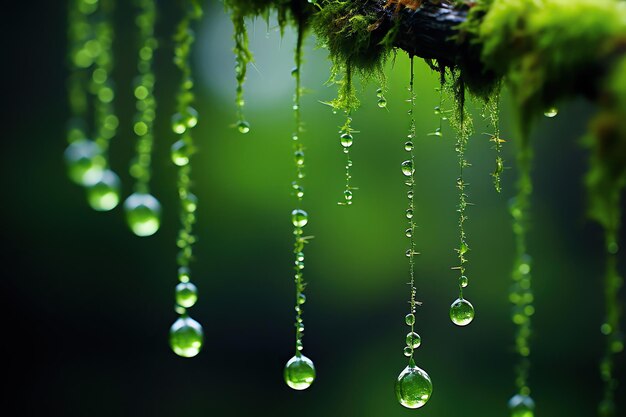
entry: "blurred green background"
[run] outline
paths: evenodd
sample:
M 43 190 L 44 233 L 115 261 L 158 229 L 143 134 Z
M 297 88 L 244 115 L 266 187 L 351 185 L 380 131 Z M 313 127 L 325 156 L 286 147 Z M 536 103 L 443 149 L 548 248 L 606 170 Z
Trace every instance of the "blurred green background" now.
M 4 126 L 2 160 L 3 269 L 5 377 L 10 385 L 7 407 L 22 415 L 104 416 L 409 416 L 507 416 L 506 402 L 514 392 L 513 328 L 507 296 L 514 248 L 506 202 L 512 197 L 515 179 L 513 129 L 510 103 L 504 95 L 502 109 L 505 170 L 502 195 L 495 192 L 490 179 L 495 157 L 486 123 L 476 112 L 474 133 L 467 156 L 473 166 L 467 170 L 471 206 L 467 226 L 470 248 L 466 296 L 477 309 L 476 321 L 466 328 L 456 328 L 448 318 L 448 306 L 456 297 L 455 248 L 457 237 L 454 136 L 446 125 L 443 139 L 425 135 L 439 125 L 432 108 L 438 104 L 437 75 L 416 60 L 417 118 L 416 171 L 418 299 L 424 302 L 417 315 L 417 330 L 424 340 L 415 361 L 430 374 L 435 388 L 429 404 L 418 411 L 404 409 L 396 401 L 392 384 L 407 362 L 403 352 L 408 294 L 404 230 L 405 188 L 399 166 L 405 155 L 402 145 L 408 129 L 407 105 L 408 59 L 402 51 L 388 66 L 388 111 L 376 107 L 375 84 L 361 89 L 362 108 L 354 115 L 353 182 L 358 187 L 351 208 L 336 205 L 342 196 L 344 160 L 336 133 L 344 118 L 318 102 L 335 98 L 335 88 L 325 86 L 330 63 L 311 35 L 306 40 L 303 83 L 309 90 L 302 103 L 307 151 L 305 208 L 311 217 L 306 231 L 316 237 L 307 248 L 305 276 L 307 282 L 305 354 L 314 360 L 319 375 L 310 389 L 295 393 L 281 380 L 284 363 L 294 354 L 291 210 L 295 206 L 290 187 L 294 172 L 290 137 L 293 127 L 291 109 L 294 33 L 289 29 L 281 40 L 278 29 L 260 19 L 248 23 L 255 60 L 246 84 L 247 116 L 253 131 L 243 136 L 229 126 L 235 121 L 232 27 L 221 3 L 209 2 L 193 52 L 200 122 L 194 133 L 200 151 L 193 159 L 194 191 L 200 198 L 193 275 L 201 298 L 190 314 L 205 326 L 205 346 L 194 360 L 177 358 L 168 348 L 167 331 L 174 319 L 173 290 L 176 283 L 175 243 L 178 221 L 174 167 L 169 160 L 169 146 L 176 140 L 169 127 L 179 75 L 172 63 L 172 31 L 181 13 L 175 2 L 159 1 L 161 15 L 157 30 L 161 45 L 156 56 L 158 114 L 157 118 L 153 192 L 164 205 L 162 228 L 153 238 L 136 238 L 126 228 L 121 210 L 101 214 L 88 209 L 83 190 L 68 181 L 62 157 L 67 116 L 65 43 L 66 11 L 63 2 L 15 3 L 6 12 L 2 38 L 8 55 L 3 65 L 2 89 Z M 578 144 L 592 109 L 588 102 L 563 103 L 557 118 L 539 120 L 533 133 L 536 156 L 530 247 L 536 296 L 531 381 L 538 416 L 593 416 L 602 390 L 596 365 L 604 349 L 601 335 L 603 255 L 601 230 L 585 219 L 582 180 L 587 157 Z M 112 166 L 124 181 L 124 195 L 132 191 L 127 168 L 135 144 L 131 127 L 134 105 L 131 87 L 135 64 L 133 7 L 121 1 L 116 15 L 117 109 L 122 124 L 112 146 Z M 626 415 L 624 385 L 617 390 L 621 416 Z M 623 354 L 617 361 L 617 376 L 626 381 Z

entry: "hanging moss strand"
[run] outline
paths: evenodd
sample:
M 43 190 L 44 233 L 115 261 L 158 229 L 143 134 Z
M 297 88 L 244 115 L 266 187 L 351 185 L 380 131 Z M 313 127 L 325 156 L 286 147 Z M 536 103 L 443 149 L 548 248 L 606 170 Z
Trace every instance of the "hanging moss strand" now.
M 239 132 L 244 134 L 250 131 L 250 124 L 245 120 L 244 113 L 245 102 L 244 97 L 244 84 L 246 77 L 248 63 L 252 61 L 252 55 L 249 49 L 248 43 L 249 43 L 247 31 L 243 14 L 233 11 L 231 16 L 234 28 L 234 38 L 235 44 L 233 51 L 235 54 L 235 73 L 237 85 L 236 88 L 236 96 L 235 100 L 237 119 L 236 126 Z
M 141 193 L 148 193 L 151 174 L 151 163 L 153 144 L 153 125 L 156 109 L 156 101 L 153 93 L 154 89 L 155 79 L 152 67 L 153 61 L 153 56 L 158 44 L 154 34 L 154 29 L 156 17 L 156 6 L 154 0 L 135 0 L 140 11 L 136 19 L 136 24 L 139 30 L 138 76 L 135 81 L 134 93 L 137 111 L 133 126 L 133 130 L 137 138 L 136 153 L 136 159 L 131 166 L 130 173 L 136 180 L 135 191 Z
M 618 272 L 617 267 L 618 242 L 617 244 L 618 228 L 616 224 L 605 225 L 606 257 L 606 269 L 604 281 L 605 319 L 600 328 L 601 332 L 605 337 L 605 352 L 600 364 L 600 373 L 604 386 L 604 393 L 598 409 L 600 417 L 612 417 L 616 416 L 614 397 L 618 384 L 615 374 L 615 356 L 624 350 L 624 341 L 619 327 L 621 312 L 619 294 L 623 281 Z M 619 206 L 612 208 L 619 214 Z
M 489 135 L 496 153 L 495 166 L 491 175 L 493 180 L 493 184 L 496 191 L 500 193 L 502 189 L 501 186 L 501 175 L 504 170 L 504 162 L 502 155 L 503 144 L 505 140 L 501 138 L 500 133 L 499 115 L 500 107 L 499 103 L 500 97 L 500 84 L 498 86 L 492 95 L 486 100 L 482 116 L 487 118 L 492 131 Z
M 458 223 L 459 237 L 459 247 L 455 249 L 458 255 L 459 265 L 455 268 L 460 272 L 459 281 L 459 299 L 463 299 L 463 289 L 467 284 L 466 272 L 467 254 L 470 249 L 467 240 L 465 229 L 465 223 L 468 217 L 466 213 L 468 205 L 471 204 L 467 201 L 468 197 L 466 190 L 468 185 L 464 178 L 464 169 L 471 166 L 465 157 L 465 153 L 471 130 L 467 125 L 469 122 L 468 116 L 461 114 L 459 124 L 455 149 L 458 158 L 459 172 L 459 176 L 456 181 L 456 186 L 459 192 L 459 202 L 457 210 L 459 217 Z M 462 108 L 458 111 L 464 113 L 466 109 Z
M 352 119 L 351 114 L 353 107 L 349 98 L 347 104 L 342 108 L 347 116 L 344 125 L 339 129 L 340 139 L 340 145 L 346 157 L 345 170 L 345 184 L 342 201 L 337 204 L 347 206 L 353 204 L 353 191 L 358 189 L 351 185 L 351 170 L 353 163 L 350 154 L 350 150 L 353 145 L 354 139 L 354 134 L 359 132 L 351 127 Z M 352 66 L 348 63 L 345 68 L 345 78 L 341 83 L 339 97 L 350 97 L 353 88 L 352 83 Z
M 533 301 L 534 297 L 531 284 L 531 260 L 527 252 L 526 240 L 528 225 L 528 217 L 532 187 L 531 175 L 532 151 L 529 144 L 524 140 L 519 150 L 517 160 L 518 164 L 519 176 L 516 186 L 517 193 L 511 204 L 510 209 L 513 220 L 513 231 L 515 238 L 515 260 L 512 275 L 513 284 L 509 297 L 513 305 L 512 320 L 516 328 L 515 337 L 515 349 L 519 357 L 515 382 L 519 395 L 527 396 L 531 393 L 528 385 L 529 359 L 531 351 L 529 341 L 531 334 L 531 317 L 534 313 Z
M 302 128 L 300 102 L 302 93 L 301 80 L 302 54 L 302 45 L 304 37 L 304 28 L 301 23 L 298 27 L 298 32 L 294 58 L 295 64 L 292 74 L 295 80 L 295 88 L 292 107 L 293 111 L 295 128 L 292 138 L 293 144 L 296 179 L 292 184 L 296 201 L 296 209 L 292 211 L 292 219 L 294 239 L 294 248 L 295 308 L 296 315 L 294 324 L 296 331 L 296 356 L 300 358 L 303 347 L 304 325 L 302 317 L 303 308 L 306 298 L 304 292 L 306 285 L 303 272 L 304 266 L 304 247 L 312 237 L 303 235 L 303 227 L 309 223 L 308 214 L 301 208 L 304 195 L 304 189 L 301 184 L 304 177 L 305 158 L 304 147 L 301 141 Z

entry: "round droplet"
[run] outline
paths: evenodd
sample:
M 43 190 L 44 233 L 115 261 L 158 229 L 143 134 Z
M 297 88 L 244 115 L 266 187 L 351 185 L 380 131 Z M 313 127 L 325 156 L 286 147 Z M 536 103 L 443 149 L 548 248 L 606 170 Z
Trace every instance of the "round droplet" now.
M 304 165 L 304 152 L 299 150 L 295 152 L 294 153 L 294 160 L 296 164 L 296 165 L 300 166 Z
M 181 134 L 185 132 L 187 129 L 187 124 L 185 123 L 184 116 L 180 113 L 176 113 L 172 116 L 171 121 L 171 123 L 172 131 L 177 134 Z
M 193 283 L 189 282 L 181 282 L 176 286 L 175 293 L 176 303 L 180 306 L 185 308 L 189 308 L 193 306 L 196 302 L 198 297 L 197 292 L 197 287 Z
M 345 192 L 344 190 L 344 196 L 345 200 L 349 201 L 352 200 L 353 196 L 353 194 L 350 190 L 346 190 Z
M 411 219 L 413 216 L 413 210 L 411 209 L 407 209 L 406 212 L 406 217 L 407 219 Z
M 450 308 L 450 315 L 451 321 L 455 324 L 459 326 L 465 326 L 472 322 L 475 313 L 472 304 L 468 301 L 462 298 L 459 298 L 453 302 Z
M 133 232 L 138 236 L 144 237 L 152 235 L 158 231 L 160 224 L 160 216 L 161 208 L 160 204 L 156 198 L 149 194 L 141 193 L 134 193 L 127 198 L 124 204 L 127 222 Z
M 297 299 L 297 303 L 301 305 L 305 303 L 306 301 L 306 295 L 301 293 L 299 293 Z
M 406 336 L 406 342 L 407 346 L 412 347 L 410 348 L 417 349 L 421 344 L 421 337 L 415 332 L 409 332 Z
M 296 209 L 291 212 L 292 218 L 292 222 L 294 226 L 299 227 L 304 227 L 308 222 L 308 215 L 304 210 Z
M 549 107 L 544 113 L 545 116 L 549 118 L 551 118 L 555 117 L 558 113 L 558 109 L 555 107 Z
M 102 154 L 101 148 L 93 141 L 86 139 L 83 139 L 72 142 L 66 149 L 64 155 L 68 170 L 68 174 L 71 180 L 80 185 L 89 185 L 94 184 L 97 180 L 101 178 L 103 170 L 105 169 L 106 161 Z
M 468 283 L 468 278 L 465 276 L 461 276 L 459 279 L 459 285 L 463 288 L 467 287 Z
M 314 365 L 312 361 L 304 355 L 298 354 L 291 358 L 287 363 L 284 369 L 284 379 L 288 386 L 296 390 L 303 390 L 309 387 L 314 381 L 316 374 Z
M 410 357 L 413 353 L 413 348 L 409 346 L 407 346 L 403 349 L 403 353 L 406 357 Z
M 413 175 L 414 171 L 413 163 L 411 160 L 407 160 L 403 162 L 402 162 L 401 166 L 403 174 L 408 177 L 412 175 Z
M 406 237 L 411 238 L 413 235 L 412 228 L 407 228 L 405 232 Z
M 202 326 L 195 320 L 187 316 L 182 316 L 177 319 L 170 328 L 169 339 L 172 350 L 179 356 L 188 358 L 196 356 L 200 351 L 202 347 L 204 338 Z
M 171 148 L 171 156 L 172 162 L 176 165 L 181 167 L 187 165 L 189 162 L 189 158 L 191 153 L 189 147 L 185 141 L 181 139 L 174 143 Z
M 431 396 L 433 387 L 429 375 L 423 370 L 416 366 L 407 366 L 400 374 L 397 379 L 395 386 L 395 390 L 397 398 L 401 405 L 408 408 L 415 409 L 424 406 Z
M 352 135 L 348 133 L 345 133 L 340 136 L 340 140 L 341 144 L 344 148 L 348 148 L 352 146 L 353 142 L 353 137 Z
M 412 141 L 406 141 L 404 147 L 407 152 L 408 152 L 412 151 L 414 146 Z
M 415 315 L 412 313 L 410 313 L 405 316 L 405 323 L 410 326 L 414 325 L 415 321 Z
M 120 188 L 120 179 L 112 170 L 105 170 L 97 181 L 87 189 L 87 196 L 90 206 L 97 211 L 110 211 L 118 205 L 120 198 L 119 192 Z
M 192 213 L 196 211 L 197 207 L 198 200 L 195 194 L 189 192 L 186 197 L 182 201 L 182 205 L 184 209 L 187 213 Z
M 180 281 L 181 282 L 186 283 L 190 281 L 190 271 L 188 267 L 182 267 L 178 268 L 178 277 Z
M 509 401 L 508 406 L 511 411 L 511 417 L 534 417 L 534 412 L 535 404 L 532 398 L 527 395 L 517 394 L 512 397 Z
M 242 120 L 242 121 L 237 122 L 237 128 L 240 133 L 245 134 L 249 132 L 250 130 L 250 126 L 248 122 Z
M 187 107 L 183 116 L 183 120 L 186 125 L 188 128 L 192 128 L 196 126 L 198 122 L 198 112 L 192 107 Z
M 379 98 L 383 97 L 383 90 L 382 88 L 378 88 L 376 91 L 376 96 Z
M 382 97 L 378 99 L 377 104 L 379 108 L 386 108 L 387 104 L 387 100 L 383 97 Z

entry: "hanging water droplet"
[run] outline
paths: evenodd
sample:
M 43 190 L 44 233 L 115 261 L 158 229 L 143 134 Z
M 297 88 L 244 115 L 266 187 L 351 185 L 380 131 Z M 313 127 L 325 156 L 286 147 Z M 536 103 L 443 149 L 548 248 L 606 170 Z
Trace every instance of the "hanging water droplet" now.
M 528 395 L 516 394 L 509 401 L 508 406 L 511 411 L 511 417 L 534 417 L 534 412 L 535 404 L 532 398 Z
M 97 181 L 87 189 L 87 196 L 89 204 L 95 211 L 110 211 L 118 205 L 120 198 L 119 194 L 120 184 L 120 179 L 112 170 L 105 170 Z
M 558 109 L 555 107 L 549 107 L 544 113 L 545 116 L 549 118 L 551 118 L 555 117 L 558 113 Z
M 178 270 L 178 277 L 180 281 L 181 282 L 185 283 L 190 281 L 190 271 L 188 267 L 181 266 Z
M 300 166 L 304 165 L 304 152 L 300 150 L 294 152 L 294 160 L 297 165 Z
M 439 106 L 435 106 L 437 107 L 434 107 L 434 114 L 437 115 L 441 114 L 441 110 Z
M 313 362 L 307 357 L 298 353 L 288 361 L 284 369 L 284 379 L 288 386 L 296 390 L 303 390 L 309 387 L 314 381 L 316 374 Z
M 406 212 L 406 217 L 407 219 L 411 219 L 413 216 L 413 210 L 411 209 L 407 209 Z
M 383 90 L 382 88 L 378 88 L 376 91 L 376 95 L 378 98 L 382 98 L 383 96 Z
M 352 135 L 348 133 L 345 133 L 340 136 L 340 140 L 341 144 L 344 148 L 348 148 L 352 146 L 353 142 L 353 137 Z
M 353 196 L 353 195 L 352 191 L 348 190 L 345 190 L 344 193 L 344 197 L 346 201 L 348 201 L 352 200 Z
M 291 212 L 292 218 L 292 222 L 294 226 L 299 227 L 304 227 L 308 222 L 308 215 L 304 210 L 296 209 Z
M 291 70 L 291 74 L 293 77 L 297 77 L 295 76 L 299 75 L 299 71 L 298 67 L 293 67 Z
M 197 198 L 193 193 L 189 192 L 188 191 L 186 198 L 183 199 L 182 204 L 184 209 L 187 213 L 191 213 L 196 212 L 198 199 Z
M 377 104 L 379 108 L 386 108 L 387 104 L 387 100 L 383 97 L 382 97 L 378 99 Z
M 172 131 L 176 134 L 180 134 L 184 133 L 187 129 L 187 124 L 185 123 L 184 116 L 180 113 L 176 113 L 172 116 L 171 121 L 171 125 Z
M 245 134 L 249 132 L 250 130 L 250 126 L 248 122 L 242 120 L 238 122 L 237 123 L 237 128 L 240 133 Z
M 412 347 L 410 348 L 417 349 L 421 344 L 421 337 L 415 332 L 409 332 L 406 337 L 406 342 L 407 346 Z
M 197 287 L 193 283 L 189 282 L 180 282 L 176 287 L 175 291 L 175 295 L 176 303 L 180 306 L 185 308 L 189 308 L 193 306 L 196 302 L 198 297 L 197 291 Z
M 395 386 L 395 391 L 397 398 L 401 405 L 408 408 L 415 409 L 424 406 L 431 396 L 433 387 L 430 377 L 425 371 L 418 367 L 409 365 L 401 372 L 397 379 Z
M 202 326 L 195 320 L 187 316 L 180 316 L 173 324 L 170 329 L 169 338 L 171 349 L 179 356 L 188 358 L 196 356 L 200 351 L 202 347 L 204 338 Z
M 475 314 L 472 304 L 468 301 L 462 298 L 458 298 L 451 305 L 449 314 L 452 322 L 459 326 L 465 326 L 472 322 Z
M 414 192 L 411 190 L 410 189 L 407 193 L 407 198 L 412 199 L 413 199 L 414 196 Z
M 414 146 L 413 142 L 411 141 L 407 141 L 406 143 L 405 141 L 404 149 L 408 152 L 412 151 Z
M 68 170 L 68 174 L 71 180 L 80 185 L 91 185 L 101 178 L 103 170 L 105 169 L 106 161 L 102 154 L 101 148 L 93 141 L 86 139 L 83 139 L 72 142 L 66 149 L 64 155 Z
M 410 357 L 413 353 L 413 348 L 409 346 L 405 346 L 403 350 L 403 354 L 407 357 Z
M 405 232 L 405 234 L 407 238 L 411 238 L 413 234 L 412 229 L 413 228 L 407 228 Z
M 306 301 L 306 295 L 302 293 L 299 293 L 297 299 L 297 303 L 301 305 L 305 303 Z
M 126 213 L 127 222 L 133 232 L 138 236 L 144 237 L 152 235 L 158 231 L 160 224 L 160 216 L 161 208 L 160 204 L 156 198 L 149 194 L 141 193 L 134 193 L 127 198 L 124 204 L 124 209 Z
M 185 111 L 183 115 L 183 121 L 185 124 L 187 128 L 193 128 L 197 125 L 198 121 L 198 113 L 193 107 L 189 106 L 188 106 Z
M 182 139 L 175 142 L 171 147 L 171 156 L 172 162 L 176 165 L 181 167 L 187 165 L 189 162 L 189 158 L 191 153 L 188 145 L 185 140 Z
M 405 316 L 405 323 L 410 326 L 414 325 L 415 321 L 415 315 L 412 313 L 410 313 Z
M 402 172 L 405 176 L 409 176 L 413 175 L 414 171 L 413 163 L 411 160 L 407 160 L 403 162 L 402 162 L 401 166 Z
M 468 278 L 465 276 L 461 276 L 459 279 L 459 285 L 463 288 L 467 287 L 468 283 Z

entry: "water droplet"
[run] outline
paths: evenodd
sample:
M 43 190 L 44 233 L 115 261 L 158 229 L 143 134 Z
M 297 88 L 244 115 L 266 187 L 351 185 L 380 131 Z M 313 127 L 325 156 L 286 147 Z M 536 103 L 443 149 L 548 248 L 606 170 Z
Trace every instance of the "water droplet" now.
M 340 140 L 341 144 L 344 148 L 348 148 L 352 146 L 353 142 L 353 137 L 352 135 L 348 133 L 345 133 L 340 136 Z
M 406 217 L 407 219 L 411 219 L 413 216 L 413 210 L 411 209 L 407 209 L 406 212 Z
M 71 180 L 80 185 L 91 185 L 101 178 L 103 170 L 105 169 L 106 161 L 102 154 L 101 148 L 93 141 L 86 139 L 83 139 L 72 142 L 66 149 L 64 155 L 68 170 L 68 174 Z
M 202 347 L 204 338 L 202 326 L 195 320 L 187 316 L 182 316 L 177 319 L 170 328 L 169 339 L 172 350 L 179 356 L 188 358 L 196 356 L 200 351 Z
M 402 172 L 405 176 L 409 176 L 413 175 L 414 171 L 413 163 L 411 160 L 407 160 L 403 162 L 402 162 L 401 166 Z
M 97 211 L 110 211 L 118 205 L 120 198 L 119 194 L 120 184 L 120 179 L 112 170 L 105 170 L 97 181 L 87 189 L 87 196 L 90 206 Z
M 180 113 L 176 113 L 172 116 L 171 121 L 171 123 L 172 131 L 177 134 L 181 134 L 185 132 L 187 129 L 187 124 L 185 123 L 184 116 Z
M 314 364 L 310 359 L 303 355 L 297 354 L 288 361 L 284 370 L 284 379 L 288 386 L 296 390 L 303 390 L 309 387 L 314 381 L 316 374 Z
M 291 75 L 295 77 L 299 74 L 299 70 L 298 67 L 293 67 L 291 70 Z
M 345 190 L 344 192 L 344 196 L 345 200 L 349 201 L 352 200 L 353 196 L 353 195 L 352 191 L 348 190 Z
M 306 301 L 306 295 L 301 293 L 298 295 L 297 302 L 297 303 L 301 305 L 305 303 Z
M 176 303 L 180 306 L 185 308 L 189 308 L 193 306 L 196 302 L 198 297 L 197 292 L 197 287 L 193 283 L 189 282 L 180 282 L 176 287 L 175 291 L 175 295 Z
M 187 213 L 191 213 L 196 212 L 198 199 L 197 198 L 194 194 L 189 192 L 188 194 L 187 192 L 187 196 L 184 200 L 183 198 L 182 204 L 184 209 Z
M 412 313 L 410 313 L 405 316 L 405 323 L 410 326 L 414 325 L 415 321 L 415 315 Z
M 459 326 L 465 326 L 472 322 L 475 314 L 474 309 L 471 303 L 463 298 L 459 298 L 453 302 L 450 308 L 450 317 L 453 323 Z
M 441 114 L 441 110 L 439 106 L 435 106 L 437 107 L 434 107 L 434 114 L 437 115 Z
M 395 390 L 397 398 L 401 405 L 408 408 L 415 409 L 424 406 L 431 396 L 433 387 L 430 377 L 425 371 L 418 367 L 409 365 L 401 372 L 397 379 L 395 386 Z
M 304 165 L 304 152 L 299 150 L 295 152 L 294 153 L 294 160 L 296 164 L 296 165 L 300 166 Z
M 409 346 L 407 346 L 403 349 L 403 353 L 406 357 L 410 357 L 413 353 L 413 348 Z
M 534 417 L 534 412 L 535 404 L 533 400 L 530 396 L 519 394 L 515 394 L 509 401 L 508 406 L 511 411 L 511 417 Z
M 291 212 L 292 218 L 292 222 L 294 226 L 299 227 L 304 227 L 308 222 L 308 215 L 304 210 L 296 209 Z
M 558 109 L 555 107 L 549 107 L 544 113 L 545 116 L 549 118 L 551 118 L 555 117 L 558 113 Z
M 407 346 L 412 347 L 410 348 L 417 349 L 421 344 L 421 337 L 415 332 L 409 332 L 406 337 L 406 342 Z
M 412 151 L 414 146 L 412 141 L 407 141 L 406 143 L 405 141 L 404 149 L 408 152 Z
M 463 288 L 467 287 L 468 283 L 468 278 L 465 276 L 461 276 L 459 279 L 459 285 Z
M 411 238 L 413 235 L 412 228 L 407 228 L 405 232 L 405 234 L 407 238 Z
M 250 126 L 248 122 L 242 120 L 242 121 L 237 122 L 237 128 L 240 133 L 245 134 L 249 132 L 250 130 Z
M 196 126 L 198 122 L 198 113 L 194 108 L 189 106 L 190 107 L 187 107 L 183 115 L 183 121 L 186 125 L 187 128 L 192 128 Z
M 176 165 L 181 167 L 187 165 L 189 162 L 189 158 L 191 153 L 188 145 L 185 140 L 181 139 L 174 143 L 171 148 L 171 156 L 172 162 Z
M 387 100 L 383 97 L 382 97 L 378 99 L 377 104 L 379 108 L 386 108 L 387 104 Z
M 178 277 L 180 281 L 181 282 L 186 283 L 190 281 L 190 271 L 188 267 L 182 267 L 178 268 Z
M 124 204 L 127 222 L 133 232 L 138 236 L 144 237 L 152 235 L 158 231 L 160 224 L 160 216 L 161 208 L 160 204 L 156 198 L 149 194 L 139 193 L 134 193 L 127 198 Z
M 378 88 L 376 91 L 376 96 L 379 98 L 383 97 L 383 90 L 382 88 Z

